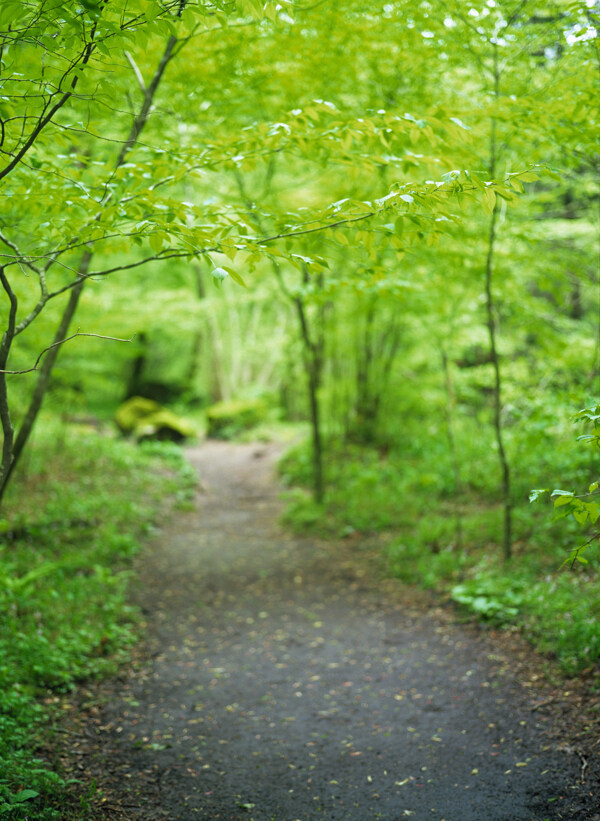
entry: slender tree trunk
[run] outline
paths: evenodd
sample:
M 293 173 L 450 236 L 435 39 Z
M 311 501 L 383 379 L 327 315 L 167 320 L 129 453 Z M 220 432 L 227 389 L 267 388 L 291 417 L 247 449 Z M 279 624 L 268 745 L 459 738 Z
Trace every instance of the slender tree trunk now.
M 298 314 L 304 346 L 304 357 L 308 388 L 312 441 L 313 481 L 313 495 L 317 504 L 323 504 L 325 497 L 325 488 L 323 450 L 324 452 L 319 399 L 319 391 L 321 384 L 323 360 L 323 341 L 322 334 L 316 341 L 311 338 L 305 307 L 301 297 L 296 297 L 294 301 Z
M 504 525 L 502 541 L 502 553 L 506 562 L 512 557 L 512 516 L 510 470 L 505 448 L 502 427 L 502 375 L 498 351 L 496 321 L 496 306 L 494 300 L 493 284 L 498 218 L 500 207 L 497 197 L 490 218 L 485 266 L 485 301 L 488 333 L 490 345 L 490 355 L 494 376 L 493 402 L 494 406 L 494 429 L 502 479 L 502 504 L 504 511 Z M 497 164 L 497 124 L 494 118 L 491 125 L 490 152 L 490 177 L 494 180 Z M 494 44 L 494 96 L 497 101 L 500 94 L 500 72 L 498 66 L 498 46 Z
M 139 395 L 143 373 L 148 357 L 148 339 L 146 331 L 141 331 L 137 337 L 137 353 L 132 364 L 131 372 L 128 379 L 124 399 L 126 400 L 134 396 Z
M 80 296 L 85 283 L 85 274 L 91 260 L 91 252 L 86 252 L 79 269 L 81 275 L 77 284 L 71 289 L 68 301 L 54 336 L 53 345 L 45 355 L 37 375 L 37 379 L 30 402 L 12 447 L 12 458 L 7 470 L 3 473 L 0 483 L 0 506 L 3 500 L 7 485 L 29 439 L 44 399 L 53 369 L 61 347 L 59 343 L 63 341 L 68 334 L 69 328 L 78 305 Z
M 510 467 L 505 450 L 502 423 L 502 376 L 497 344 L 496 311 L 493 290 L 493 281 L 497 235 L 497 225 L 500 206 L 496 198 L 489 225 L 485 269 L 485 295 L 487 323 L 490 349 L 490 357 L 494 375 L 493 398 L 493 423 L 502 478 L 502 495 L 504 519 L 503 534 L 503 557 L 506 562 L 512 557 L 512 525 L 511 480 Z M 490 145 L 490 178 L 495 179 L 498 155 L 497 142 L 497 122 L 492 118 Z M 496 102 L 500 95 L 500 72 L 498 58 L 498 46 L 494 43 L 494 95 Z
M 377 442 L 380 410 L 389 382 L 392 367 L 399 349 L 400 337 L 399 326 L 395 317 L 387 320 L 377 316 L 377 307 L 380 303 L 378 297 L 369 297 L 365 315 L 362 337 L 357 337 L 356 354 L 356 364 L 355 397 L 352 409 L 353 415 L 353 426 L 349 434 L 365 445 Z
M 454 389 L 448 359 L 447 353 L 442 343 L 440 349 L 444 376 L 446 396 L 445 413 L 446 431 L 450 452 L 455 494 L 458 495 L 462 488 L 462 483 L 456 445 L 456 441 L 454 429 Z M 462 516 L 459 504 L 455 504 L 456 539 L 458 549 L 462 553 L 464 548 Z
M 355 434 L 359 442 L 365 444 L 372 444 L 375 433 L 375 402 L 373 394 L 373 378 L 372 371 L 373 367 L 374 347 L 373 329 L 375 313 L 375 298 L 368 298 L 362 338 L 357 338 L 356 400 L 355 398 L 354 416 Z
M 317 332 L 312 333 L 304 301 L 301 296 L 294 296 L 286 286 L 281 268 L 276 260 L 272 260 L 272 268 L 282 293 L 295 306 L 299 322 L 303 347 L 303 357 L 308 389 L 309 410 L 311 427 L 313 478 L 313 496 L 317 504 L 323 504 L 325 497 L 324 452 L 319 395 L 322 379 L 323 365 L 325 308 L 321 308 Z M 236 172 L 236 180 L 241 196 L 246 202 L 248 214 L 260 231 L 264 231 L 262 221 L 245 189 L 243 177 Z M 309 279 L 308 270 L 303 268 L 303 284 L 307 286 Z M 268 171 L 269 181 L 273 171 L 271 166 Z
M 0 280 L 9 299 L 10 305 L 7 327 L 0 344 L 0 418 L 3 434 L 3 440 L 2 457 L 0 465 L 0 490 L 4 486 L 12 466 L 14 455 L 14 429 L 11 417 L 7 382 L 5 370 L 6 370 L 10 351 L 15 334 L 18 300 L 6 276 L 4 267 L 0 267 Z
M 320 385 L 320 379 L 319 375 L 313 367 L 309 371 L 308 384 L 312 435 L 313 457 L 313 486 L 314 498 L 317 504 L 323 504 L 325 496 L 324 482 L 323 455 L 323 444 L 318 393 Z
M 184 382 L 186 391 L 195 397 L 195 392 L 197 377 L 200 367 L 204 340 L 202 330 L 198 329 L 193 333 L 192 346 L 190 353 L 189 365 L 187 371 Z
M 497 338 L 494 297 L 492 288 L 494 256 L 498 207 L 497 203 L 491 216 L 488 238 L 488 250 L 486 260 L 485 289 L 486 295 L 486 308 L 491 360 L 494 376 L 493 401 L 493 422 L 502 477 L 502 493 L 504 517 L 503 542 L 503 555 L 505 560 L 509 560 L 512 556 L 512 526 L 511 481 L 510 468 L 505 450 L 502 425 L 502 380 L 501 369 L 497 346 Z

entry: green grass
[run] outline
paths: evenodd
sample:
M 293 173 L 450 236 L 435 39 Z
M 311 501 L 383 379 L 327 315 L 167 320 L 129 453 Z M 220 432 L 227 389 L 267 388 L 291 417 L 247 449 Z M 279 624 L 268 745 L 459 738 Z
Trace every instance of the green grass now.
M 125 441 L 48 425 L 36 434 L 36 446 L 7 496 L 0 528 L 0 817 L 12 819 L 50 819 L 85 818 L 84 808 L 67 815 L 65 793 L 69 786 L 51 762 L 35 753 L 49 732 L 63 693 L 72 689 L 78 681 L 113 674 L 126 658 L 137 637 L 138 613 L 127 603 L 128 564 L 140 546 L 140 540 L 150 535 L 160 514 L 167 511 L 166 498 L 185 505 L 195 478 L 175 446 L 154 443 L 138 449 Z
M 478 469 L 457 492 L 452 488 L 447 460 L 438 444 L 379 452 L 375 449 L 328 447 L 326 505 L 318 507 L 309 494 L 311 464 L 309 447 L 305 442 L 288 453 L 279 467 L 289 488 L 283 522 L 295 532 L 311 532 L 324 537 L 339 538 L 354 532 L 369 534 L 383 533 L 388 572 L 406 583 L 435 591 L 443 598 L 453 600 L 462 614 L 494 626 L 516 625 L 537 649 L 556 658 L 567 675 L 596 666 L 600 660 L 600 581 L 592 554 L 589 566 L 561 567 L 571 548 L 582 536 L 573 520 L 553 521 L 551 507 L 527 502 L 527 492 L 535 482 L 528 478 L 528 464 L 522 458 L 516 484 L 513 514 L 514 558 L 505 565 L 501 555 L 503 513 L 497 491 L 497 473 L 492 454 L 478 454 Z M 564 451 L 557 453 L 558 469 L 572 481 L 584 475 L 590 454 L 575 451 L 572 463 L 568 465 Z M 528 454 L 529 462 L 535 462 L 535 455 Z M 549 462 L 545 470 L 557 469 Z

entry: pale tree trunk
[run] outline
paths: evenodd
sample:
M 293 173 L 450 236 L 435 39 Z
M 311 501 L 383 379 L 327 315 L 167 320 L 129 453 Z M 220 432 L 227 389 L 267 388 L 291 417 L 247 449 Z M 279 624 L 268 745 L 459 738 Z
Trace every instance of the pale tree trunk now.
M 487 325 L 490 349 L 490 356 L 494 375 L 493 392 L 493 423 L 502 478 L 503 530 L 502 548 L 504 560 L 508 561 L 512 556 L 512 524 L 511 479 L 510 467 L 505 449 L 502 422 L 502 375 L 497 343 L 496 308 L 493 290 L 493 283 L 498 219 L 500 205 L 496 197 L 489 224 L 485 270 L 485 297 Z M 494 118 L 491 124 L 490 153 L 490 178 L 494 180 L 497 169 L 498 154 L 497 141 L 497 124 Z M 494 96 L 497 102 L 500 95 L 500 72 L 498 58 L 498 46 L 494 43 Z
M 505 560 L 509 560 L 512 556 L 512 516 L 511 493 L 511 479 L 510 468 L 504 444 L 502 421 L 502 376 L 497 344 L 496 314 L 493 287 L 494 253 L 495 249 L 498 206 L 496 202 L 490 221 L 488 240 L 488 249 L 486 259 L 485 284 L 486 309 L 491 361 L 494 375 L 493 392 L 493 423 L 502 478 L 503 528 L 503 555 Z

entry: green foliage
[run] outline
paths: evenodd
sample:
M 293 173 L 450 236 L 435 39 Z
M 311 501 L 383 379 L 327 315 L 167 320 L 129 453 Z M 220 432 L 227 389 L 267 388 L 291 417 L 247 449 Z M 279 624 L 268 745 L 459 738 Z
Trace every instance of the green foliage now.
M 532 582 L 528 590 L 521 621 L 524 633 L 543 651 L 556 656 L 564 670 L 571 674 L 596 667 L 600 656 L 600 631 L 598 627 L 598 612 L 599 582 L 596 574 L 590 574 L 569 572 L 540 578 Z
M 490 109 L 487 87 L 469 86 L 470 125 L 463 111 L 464 35 L 474 38 L 457 7 L 455 19 L 409 3 L 374 10 L 355 0 L 344 10 L 324 4 L 297 10 L 311 22 L 295 24 L 293 2 L 148 3 L 119 0 L 110 4 L 86 3 L 75 12 L 65 3 L 6 3 L 2 13 L 3 81 L 0 181 L 6 207 L 6 233 L 1 235 L 6 331 L 0 352 L 0 370 L 26 372 L 42 359 L 49 374 L 76 310 L 103 327 L 80 333 L 122 338 L 125 325 L 134 334 L 158 324 L 163 332 L 183 322 L 194 334 L 188 371 L 178 376 L 192 395 L 219 399 L 239 395 L 253 376 L 272 381 L 259 360 L 244 384 L 227 385 L 227 358 L 245 359 L 247 340 L 271 325 L 276 310 L 254 310 L 250 316 L 265 315 L 248 335 L 229 315 L 214 321 L 201 304 L 206 298 L 205 282 L 190 283 L 189 272 L 199 258 L 208 262 L 207 280 L 239 286 L 274 272 L 289 304 L 305 306 L 307 327 L 342 291 L 383 302 L 384 326 L 374 333 L 368 310 L 365 328 L 366 356 L 355 356 L 356 396 L 349 396 L 344 413 L 359 439 L 373 438 L 369 419 L 378 412 L 398 350 L 397 327 L 389 338 L 387 300 L 399 300 L 421 275 L 398 268 L 408 254 L 421 254 L 455 236 L 471 203 L 476 235 L 481 236 L 481 217 L 502 201 L 503 212 L 546 175 L 545 156 L 518 151 L 500 168 L 480 168 L 490 116 L 503 123 L 524 110 L 516 94 L 528 87 L 511 68 L 507 94 Z M 486 67 L 505 30 L 506 65 L 522 54 L 525 67 L 534 71 L 514 15 L 485 11 L 471 47 Z M 5 413 L 0 414 L 6 441 L 12 440 L 9 395 L 0 384 Z M 205 360 L 219 363 L 196 392 L 200 352 Z M 7 446 L 0 481 L 8 482 L 12 454 Z M 36 205 L 24 213 L 19 203 L 35 188 Z M 229 347 L 219 343 L 223 323 L 235 338 Z M 183 283 L 197 290 L 198 301 L 185 298 Z M 102 286 L 119 271 L 124 274 L 119 285 Z M 281 369 L 281 358 L 271 353 L 272 367 Z M 85 374 L 76 390 L 84 394 Z M 431 36 L 443 50 L 432 49 Z
M 229 439 L 260 424 L 265 419 L 267 412 L 267 405 L 263 399 L 238 399 L 219 402 L 206 409 L 207 429 L 207 435 L 214 438 Z
M 450 545 L 433 554 L 424 544 L 407 543 L 406 539 L 393 542 L 388 549 L 389 571 L 406 582 L 433 589 L 455 601 L 465 613 L 485 624 L 516 627 L 539 650 L 556 658 L 564 671 L 570 675 L 597 665 L 600 655 L 600 630 L 597 611 L 600 583 L 598 575 L 559 571 L 561 545 L 546 541 L 546 552 L 539 552 L 533 545 L 519 554 L 512 565 L 497 566 L 473 536 L 466 535 L 465 542 L 468 552 L 461 553 Z M 472 523 L 469 515 L 464 520 L 467 532 Z M 555 533 L 549 536 L 555 541 Z
M 516 621 L 525 600 L 523 581 L 512 577 L 507 578 L 499 577 L 483 576 L 474 578 L 454 586 L 450 591 L 452 599 L 465 607 L 484 621 L 499 625 Z
M 279 468 L 288 487 L 284 522 L 295 530 L 336 538 L 357 537 L 380 532 L 390 574 L 454 600 L 463 611 L 489 625 L 518 627 L 537 648 L 556 657 L 565 671 L 571 673 L 594 664 L 600 659 L 600 633 L 596 610 L 600 591 L 597 574 L 559 570 L 564 558 L 563 545 L 572 540 L 579 526 L 572 517 L 550 522 L 542 510 L 528 504 L 526 492 L 534 475 L 555 471 L 574 478 L 589 473 L 589 456 L 570 447 L 572 425 L 567 415 L 549 400 L 545 409 L 528 407 L 527 419 L 533 422 L 510 428 L 510 446 L 520 455 L 518 480 L 513 504 L 516 556 L 510 564 L 499 564 L 497 546 L 501 538 L 502 516 L 494 470 L 494 455 L 481 437 L 478 417 L 457 419 L 456 435 L 465 478 L 459 488 L 454 487 L 442 428 L 435 426 L 430 416 L 417 425 L 407 414 L 384 450 L 346 445 L 329 446 L 328 478 L 330 483 L 325 507 L 318 507 L 302 488 L 309 485 L 311 468 L 310 449 L 306 443 L 295 447 L 283 459 Z
M 564 574 L 541 577 L 539 564 L 530 557 L 525 557 L 517 568 L 510 573 L 487 569 L 472 568 L 473 577 L 450 589 L 451 598 L 477 618 L 494 625 L 514 624 L 520 627 L 524 635 L 542 651 L 556 657 L 566 673 L 571 674 L 594 667 L 600 658 L 600 629 L 598 623 L 598 596 L 600 585 L 597 576 Z
M 353 446 L 335 449 L 331 445 L 328 449 L 328 470 L 329 492 L 326 505 L 324 509 L 303 492 L 294 491 L 288 498 L 289 504 L 284 515 L 284 521 L 296 531 L 309 529 L 330 535 L 348 535 L 354 532 L 378 532 L 402 520 L 401 499 L 406 488 L 396 464 L 387 464 L 377 452 Z M 307 442 L 289 451 L 280 463 L 280 471 L 286 484 L 297 484 L 310 488 L 312 468 L 311 451 Z
M 126 657 L 137 636 L 138 613 L 127 603 L 128 566 L 144 535 L 148 535 L 161 512 L 166 512 L 168 496 L 185 492 L 192 479 L 183 470 L 182 454 L 171 445 L 159 443 L 139 449 L 126 442 L 70 431 L 67 439 L 56 425 L 43 428 L 26 474 L 19 476 L 8 499 L 10 512 L 3 520 L 0 541 L 0 813 L 9 818 L 67 819 L 65 807 L 65 783 L 51 758 L 36 756 L 36 746 L 50 731 L 48 725 L 61 702 L 59 694 L 70 690 L 79 680 L 113 673 Z
M 599 493 L 599 481 L 594 481 L 586 487 L 588 492 L 578 495 L 574 492 L 555 488 L 551 493 L 548 489 L 535 489 L 530 492 L 530 503 L 550 495 L 553 500 L 554 516 L 555 520 L 571 517 L 582 528 L 589 528 L 597 523 L 600 513 L 600 508 L 597 501 Z M 586 422 L 592 425 L 592 432 L 580 435 L 577 440 L 592 446 L 600 447 L 600 404 L 580 411 L 573 417 L 575 422 Z M 583 555 L 592 543 L 598 540 L 600 533 L 595 532 L 592 536 L 572 550 L 569 556 L 565 559 L 564 564 L 572 565 L 577 562 L 587 564 L 587 558 Z

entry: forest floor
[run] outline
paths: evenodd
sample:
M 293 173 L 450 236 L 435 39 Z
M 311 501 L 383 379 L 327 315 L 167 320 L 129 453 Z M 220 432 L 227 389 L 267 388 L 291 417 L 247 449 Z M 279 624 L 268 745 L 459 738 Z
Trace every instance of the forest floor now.
M 66 740 L 61 755 L 68 771 L 99 788 L 90 805 L 93 818 L 142 820 L 169 819 L 253 821 L 363 821 L 403 819 L 446 821 L 542 821 L 546 819 L 600 820 L 599 768 L 590 725 L 590 704 L 579 684 L 554 678 L 546 660 L 536 656 L 518 636 L 458 624 L 453 609 L 382 575 L 379 546 L 351 539 L 335 544 L 291 537 L 276 524 L 282 509 L 274 469 L 278 445 L 207 442 L 187 452 L 202 481 L 194 510 L 177 514 L 136 561 L 135 598 L 146 616 L 147 639 L 136 662 L 119 679 L 81 689 L 60 737 Z

